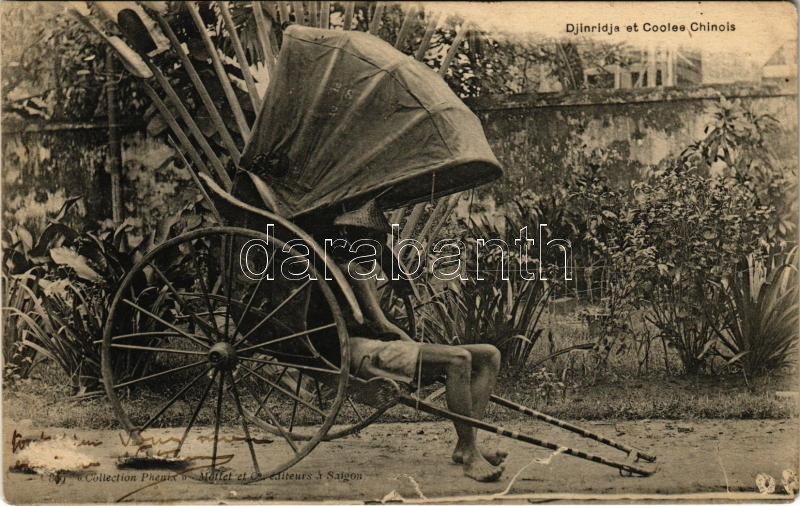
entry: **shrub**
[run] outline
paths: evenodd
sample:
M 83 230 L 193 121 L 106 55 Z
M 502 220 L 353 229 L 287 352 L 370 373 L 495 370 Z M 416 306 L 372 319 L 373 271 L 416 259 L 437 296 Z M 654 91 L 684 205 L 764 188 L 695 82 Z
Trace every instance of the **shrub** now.
M 575 287 L 576 292 L 585 293 L 590 303 L 605 297 L 609 279 L 605 271 L 609 266 L 607 245 L 620 208 L 624 203 L 627 194 L 611 178 L 618 159 L 612 151 L 596 149 L 587 155 L 583 153 L 566 168 L 558 181 L 545 191 L 525 191 L 510 203 L 509 210 L 519 217 L 519 222 L 537 231 L 540 224 L 547 224 L 543 230 L 543 239 L 548 240 L 555 238 L 569 240 L 571 247 L 571 253 L 577 268 L 573 274 L 574 279 L 570 285 Z M 554 251 L 547 250 L 542 259 L 551 266 L 559 260 L 553 256 Z M 563 290 L 568 287 L 564 282 Z
M 36 311 L 41 298 L 39 280 L 48 270 L 48 265 L 51 261 L 49 254 L 50 248 L 59 248 L 65 242 L 75 239 L 78 235 L 67 223 L 79 201 L 78 197 L 65 198 L 61 192 L 47 195 L 45 202 L 29 203 L 24 212 L 4 212 L 5 224 L 2 237 L 3 257 L 2 266 L 3 288 L 3 342 L 4 376 L 8 379 L 18 376 L 25 377 L 33 365 L 37 351 L 26 345 L 35 329 L 20 321 L 20 317 Z
M 41 296 L 37 296 L 31 289 L 26 288 L 29 298 L 33 303 L 31 308 L 25 311 L 14 308 L 9 309 L 9 320 L 14 321 L 23 334 L 22 345 L 55 362 L 70 378 L 73 394 L 81 394 L 89 390 L 97 388 L 101 378 L 99 348 L 95 342 L 102 334 L 102 314 L 98 315 L 98 306 L 87 301 L 79 286 L 66 279 L 52 282 L 39 279 L 39 287 L 44 286 Z
M 632 310 L 643 310 L 661 339 L 677 352 L 686 371 L 697 372 L 706 366 L 707 357 L 701 353 L 722 328 L 724 316 L 713 310 L 725 304 L 714 284 L 731 275 L 739 259 L 748 254 L 762 252 L 771 246 L 781 247 L 793 241 L 796 217 L 796 171 L 784 166 L 773 153 L 771 142 L 778 125 L 770 116 L 756 114 L 735 100 L 720 99 L 711 109 L 712 118 L 703 137 L 683 151 L 677 159 L 668 160 L 625 189 L 614 181 L 609 168 L 615 166 L 613 152 L 598 150 L 580 156 L 565 169 L 562 183 L 537 195 L 525 194 L 514 204 L 523 206 L 531 224 L 546 223 L 552 236 L 570 238 L 576 265 L 575 296 L 588 299 L 602 315 L 603 328 L 598 331 L 598 348 L 608 353 L 612 345 L 625 346 L 626 322 Z
M 751 254 L 740 264 L 743 268 L 717 286 L 723 295 L 725 317 L 722 329 L 716 331 L 716 338 L 710 342 L 705 351 L 721 356 L 728 363 L 740 368 L 748 377 L 787 367 L 794 362 L 800 319 L 797 309 L 800 281 L 797 265 L 797 251 L 795 247 L 786 257 L 785 263 L 780 261 L 780 257 L 765 262 Z
M 647 310 L 647 318 L 678 353 L 687 372 L 699 372 L 706 365 L 702 353 L 707 344 L 721 327 L 721 315 L 713 309 L 721 307 L 722 301 L 714 286 L 736 269 L 737 260 L 745 255 L 764 250 L 762 231 L 774 214 L 774 208 L 759 205 L 749 189 L 732 178 L 723 176 L 707 177 L 680 163 L 653 174 L 648 182 L 634 184 L 634 197 L 631 209 L 622 214 L 630 221 L 622 241 L 638 245 L 635 257 L 628 257 L 628 265 L 635 269 L 640 280 L 636 303 Z
M 712 119 L 706 126 L 704 138 L 690 145 L 680 156 L 683 162 L 706 173 L 717 171 L 722 175 L 730 177 L 750 190 L 759 204 L 775 207 L 777 212 L 773 215 L 770 226 L 762 231 L 765 240 L 782 247 L 796 241 L 797 221 L 797 169 L 795 164 L 782 162 L 775 154 L 773 141 L 780 128 L 779 122 L 770 115 L 757 113 L 742 104 L 740 99 L 729 100 L 722 96 L 711 111 Z
M 538 281 L 522 281 L 517 283 L 510 280 L 499 281 L 479 280 L 472 277 L 462 284 L 454 282 L 432 296 L 429 304 L 431 308 L 423 317 L 427 336 L 442 336 L 438 339 L 450 344 L 466 344 L 485 343 L 492 344 L 500 350 L 504 365 L 518 368 L 525 365 L 543 330 L 538 325 L 550 291 L 550 286 Z

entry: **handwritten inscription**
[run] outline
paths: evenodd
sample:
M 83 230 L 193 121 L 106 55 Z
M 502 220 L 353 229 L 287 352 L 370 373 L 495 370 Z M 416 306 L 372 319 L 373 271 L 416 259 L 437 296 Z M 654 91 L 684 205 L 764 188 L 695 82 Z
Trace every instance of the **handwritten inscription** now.
M 174 455 L 177 451 L 181 443 L 181 439 L 176 437 L 166 437 L 162 438 L 153 436 L 142 439 L 142 443 L 136 446 L 134 457 L 142 453 L 151 453 L 156 456 L 163 456 Z M 239 436 L 218 437 L 219 443 L 247 442 L 248 438 Z M 118 433 L 118 436 L 123 447 L 132 447 L 132 439 L 128 434 Z M 267 444 L 272 443 L 272 439 L 262 438 L 256 438 L 250 437 L 249 441 L 255 444 Z M 201 443 L 214 441 L 212 436 L 199 435 L 197 440 Z M 185 460 L 196 460 L 196 458 L 186 456 Z M 169 445 L 174 445 L 167 448 L 157 448 Z
M 24 436 L 15 429 L 14 428 L 11 439 L 12 453 L 16 453 L 26 448 L 32 443 L 53 440 L 55 436 L 48 435 L 43 430 L 38 436 L 28 437 Z M 103 442 L 96 440 L 89 440 L 79 439 L 75 433 L 70 437 L 75 443 L 76 446 L 100 446 Z M 70 439 L 66 434 L 62 434 L 58 436 L 62 439 Z

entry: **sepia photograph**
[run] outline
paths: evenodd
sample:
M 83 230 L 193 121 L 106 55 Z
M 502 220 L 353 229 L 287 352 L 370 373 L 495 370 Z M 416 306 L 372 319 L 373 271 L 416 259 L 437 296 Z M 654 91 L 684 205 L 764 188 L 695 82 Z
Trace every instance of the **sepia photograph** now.
M 299 504 L 760 503 L 793 503 L 800 491 L 800 254 L 798 250 L 798 6 L 789 2 L 387 2 L 171 1 L 5 1 L 0 4 L 1 185 L 2 499 L 9 504 Z

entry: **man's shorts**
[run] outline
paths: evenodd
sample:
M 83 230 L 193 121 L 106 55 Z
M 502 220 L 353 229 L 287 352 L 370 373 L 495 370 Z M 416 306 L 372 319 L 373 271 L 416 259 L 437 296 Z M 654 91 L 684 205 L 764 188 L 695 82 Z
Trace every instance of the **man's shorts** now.
M 379 370 L 382 376 L 388 377 L 399 381 L 410 382 L 416 377 L 420 352 L 421 343 L 400 340 L 384 341 L 364 338 L 350 337 L 351 370 L 362 377 L 364 372 Z

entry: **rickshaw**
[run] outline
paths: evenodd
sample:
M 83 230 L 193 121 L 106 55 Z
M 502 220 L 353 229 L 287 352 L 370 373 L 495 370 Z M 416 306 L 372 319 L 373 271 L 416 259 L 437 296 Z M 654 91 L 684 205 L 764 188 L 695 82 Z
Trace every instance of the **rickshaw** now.
M 620 461 L 570 448 L 449 411 L 390 378 L 363 379 L 350 359 L 349 336 L 352 324 L 368 324 L 346 274 L 328 255 L 320 235 L 332 216 L 351 211 L 372 200 L 396 222 L 404 207 L 413 205 L 405 224 L 416 225 L 427 203 L 436 202 L 433 212 L 442 215 L 459 192 L 490 182 L 503 173 L 485 137 L 480 121 L 437 74 L 420 60 L 437 24 L 429 18 L 416 59 L 396 50 L 419 17 L 407 12 L 394 47 L 369 32 L 329 29 L 330 2 L 251 2 L 270 82 L 263 96 L 257 90 L 227 2 L 213 2 L 234 48 L 245 89 L 257 116 L 249 122 L 195 3 L 180 7 L 200 32 L 224 96 L 212 97 L 158 2 L 97 3 L 98 9 L 117 25 L 126 41 L 105 32 L 87 11 L 74 14 L 109 43 L 130 72 L 142 80 L 142 86 L 167 125 L 175 148 L 184 161 L 219 225 L 189 230 L 156 246 L 125 276 L 110 306 L 102 341 L 103 380 L 108 399 L 120 424 L 139 448 L 151 448 L 147 434 L 160 427 L 180 425 L 185 428 L 170 452 L 146 452 L 152 461 L 177 462 L 192 431 L 211 426 L 208 446 L 210 461 L 202 478 L 213 481 L 224 464 L 219 447 L 230 442 L 219 435 L 221 425 L 239 426 L 253 467 L 246 481 L 265 479 L 291 468 L 322 442 L 354 435 L 398 404 L 504 436 L 619 469 L 620 473 L 647 476 L 654 471 L 638 464 L 639 459 L 655 462 L 652 455 L 495 395 L 492 402 L 621 450 L 628 460 Z M 159 37 L 166 40 L 190 79 L 212 127 L 208 136 L 155 62 Z M 418 297 L 412 280 L 387 276 L 382 289 L 384 310 L 413 337 L 418 338 L 414 313 Z M 445 57 L 445 71 L 465 35 L 462 29 Z M 350 28 L 355 7 L 344 5 L 344 28 Z M 280 50 L 272 20 L 283 21 Z M 136 389 L 148 389 L 149 399 L 131 393 Z M 166 94 L 169 105 L 155 91 L 158 86 Z

